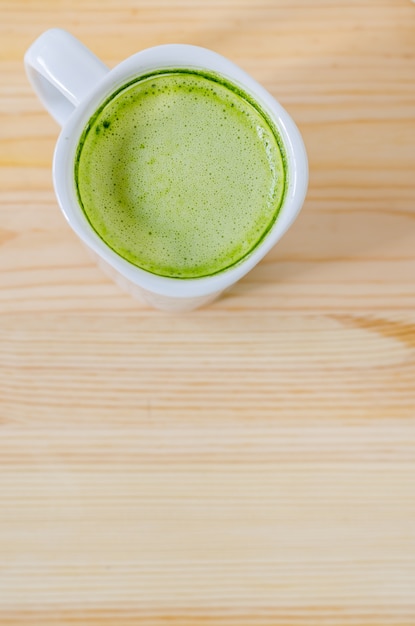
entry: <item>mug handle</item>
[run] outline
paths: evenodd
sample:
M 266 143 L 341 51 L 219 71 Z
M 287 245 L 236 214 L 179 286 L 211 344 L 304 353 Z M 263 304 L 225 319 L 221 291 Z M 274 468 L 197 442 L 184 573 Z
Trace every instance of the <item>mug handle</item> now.
M 94 87 L 108 72 L 109 68 L 101 61 L 85 46 L 81 42 L 68 32 L 62 29 L 55 28 L 46 31 L 36 39 L 25 54 L 24 60 L 27 76 L 35 92 L 46 109 L 60 125 L 64 125 L 78 104 L 87 97 Z

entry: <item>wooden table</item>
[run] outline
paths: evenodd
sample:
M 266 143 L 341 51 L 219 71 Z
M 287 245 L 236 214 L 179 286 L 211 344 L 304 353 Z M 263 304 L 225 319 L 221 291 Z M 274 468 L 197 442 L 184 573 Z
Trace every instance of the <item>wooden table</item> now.
M 0 625 L 73 626 L 181 625 L 226 626 L 415 625 L 415 5 L 408 0 L 41 0 L 0 0 Z M 51 185 L 51 161 L 58 128 L 32 93 L 21 64 L 24 51 L 42 31 L 55 25 L 70 30 L 111 66 L 141 48 L 169 42 L 185 42 L 212 48 L 235 61 L 265 85 L 290 112 L 303 133 L 310 159 L 310 189 L 303 212 L 291 231 L 254 271 L 213 306 L 182 316 L 154 311 L 123 293 L 97 269 L 59 212 Z

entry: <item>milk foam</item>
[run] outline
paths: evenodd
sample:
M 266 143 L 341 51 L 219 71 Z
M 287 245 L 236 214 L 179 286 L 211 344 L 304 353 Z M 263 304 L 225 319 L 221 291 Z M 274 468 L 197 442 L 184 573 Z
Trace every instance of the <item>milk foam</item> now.
M 230 86 L 208 76 L 193 72 L 173 71 L 147 77 L 127 85 L 106 103 L 90 121 L 80 142 L 75 175 L 80 203 L 92 227 L 107 244 L 125 259 L 142 268 L 160 275 L 182 278 L 193 278 L 214 274 L 240 261 L 262 240 L 276 219 L 285 192 L 286 178 L 282 145 L 277 134 L 255 105 Z

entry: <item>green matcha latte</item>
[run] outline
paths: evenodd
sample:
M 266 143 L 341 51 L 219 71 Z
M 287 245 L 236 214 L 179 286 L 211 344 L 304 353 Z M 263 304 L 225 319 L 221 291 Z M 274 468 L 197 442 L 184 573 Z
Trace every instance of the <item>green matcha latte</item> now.
M 103 241 L 124 259 L 141 268 L 157 275 L 180 278 L 195 278 L 213 275 L 241 261 L 260 243 L 276 220 L 285 193 L 287 178 L 283 147 L 277 131 L 255 103 L 238 89 L 217 77 L 193 71 L 175 70 L 146 76 L 127 84 L 110 97 L 90 120 L 79 142 L 75 170 L 75 179 L 79 201 L 90 224 Z

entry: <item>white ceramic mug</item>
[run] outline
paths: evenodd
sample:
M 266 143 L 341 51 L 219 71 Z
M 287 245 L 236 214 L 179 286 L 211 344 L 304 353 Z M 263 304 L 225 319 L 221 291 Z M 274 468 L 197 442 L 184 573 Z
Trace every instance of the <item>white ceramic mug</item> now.
M 240 279 L 255 266 L 285 233 L 300 211 L 306 194 L 308 179 L 307 157 L 300 133 L 289 115 L 271 95 L 251 77 L 227 59 L 210 50 L 190 45 L 172 44 L 146 49 L 128 58 L 110 71 L 97 57 L 72 35 L 62 29 L 52 29 L 43 33 L 25 53 L 25 66 L 30 83 L 45 107 L 62 127 L 55 151 L 53 165 L 53 178 L 55 190 L 61 208 L 69 224 L 94 255 L 101 266 L 121 287 L 159 309 L 177 311 L 193 309 L 209 302 Z M 162 277 L 138 268 L 121 257 L 106 245 L 89 224 L 78 202 L 74 177 L 74 161 L 79 140 L 87 122 L 109 95 L 133 79 L 154 70 L 180 68 L 209 70 L 221 75 L 230 82 L 239 86 L 256 100 L 277 126 L 286 149 L 288 177 L 288 189 L 277 220 L 263 241 L 242 261 L 226 270 L 211 276 L 194 279 L 185 279 Z

